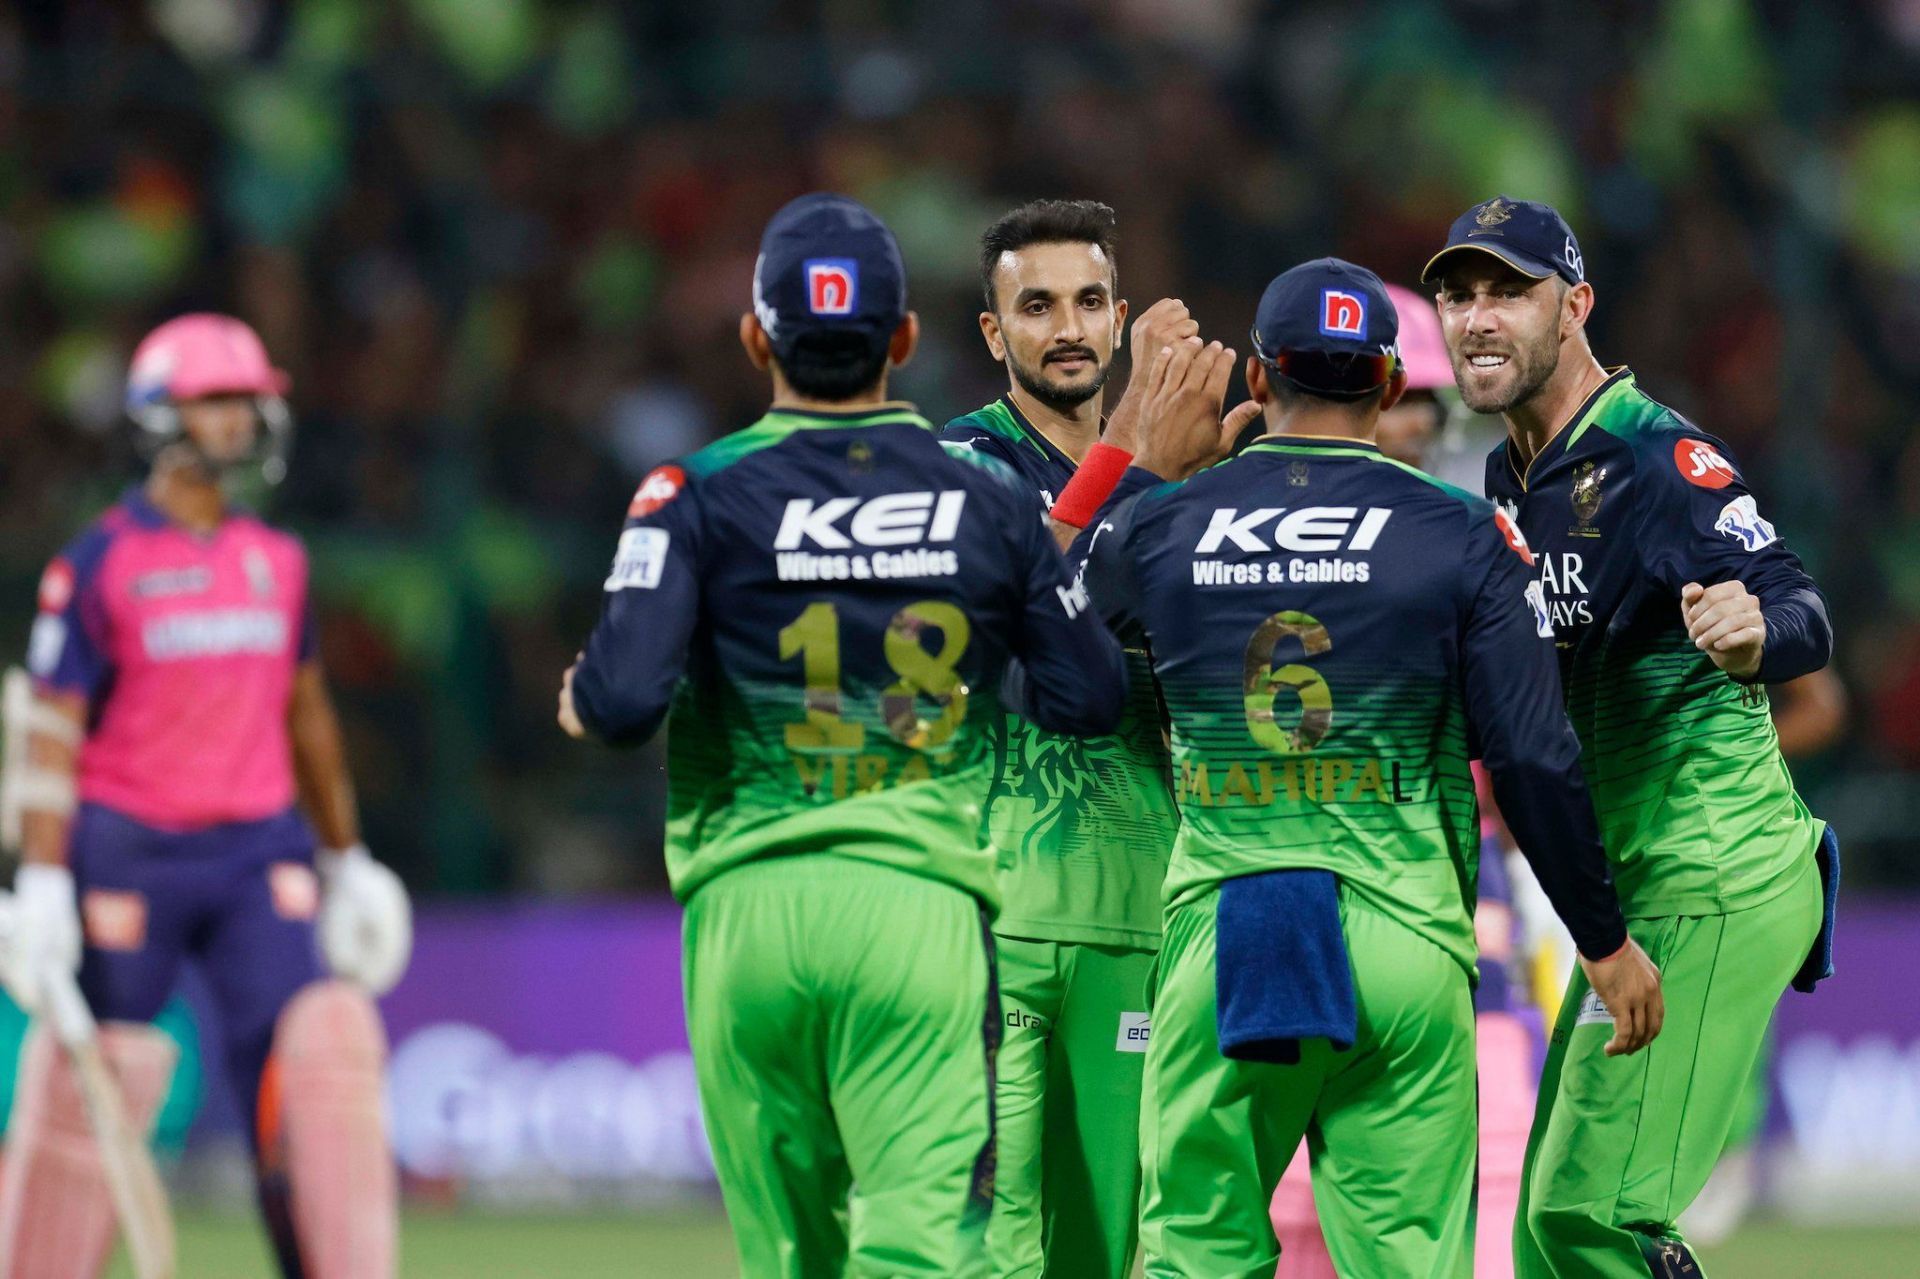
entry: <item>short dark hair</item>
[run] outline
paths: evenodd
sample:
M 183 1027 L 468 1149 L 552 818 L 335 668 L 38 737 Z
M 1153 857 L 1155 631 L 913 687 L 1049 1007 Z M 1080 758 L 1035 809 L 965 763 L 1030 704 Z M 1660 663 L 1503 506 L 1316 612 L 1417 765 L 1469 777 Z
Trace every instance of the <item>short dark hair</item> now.
M 780 371 L 792 389 L 808 399 L 833 402 L 851 399 L 873 388 L 887 368 L 890 343 L 876 344 L 869 334 L 850 331 L 817 330 L 795 335 L 784 356 L 775 356 Z
M 1362 416 L 1383 398 L 1386 388 L 1384 384 L 1352 397 L 1335 397 L 1319 394 L 1268 367 L 1266 373 L 1272 400 L 1282 412 L 1291 412 L 1310 405 L 1338 407 L 1348 410 L 1353 416 Z
M 997 313 L 993 276 L 1001 255 L 1039 243 L 1085 243 L 1099 247 L 1114 272 L 1114 282 L 1117 290 L 1117 267 L 1115 263 L 1116 215 L 1110 206 L 1094 200 L 1035 200 L 1010 211 L 988 227 L 981 237 L 981 282 L 986 310 Z

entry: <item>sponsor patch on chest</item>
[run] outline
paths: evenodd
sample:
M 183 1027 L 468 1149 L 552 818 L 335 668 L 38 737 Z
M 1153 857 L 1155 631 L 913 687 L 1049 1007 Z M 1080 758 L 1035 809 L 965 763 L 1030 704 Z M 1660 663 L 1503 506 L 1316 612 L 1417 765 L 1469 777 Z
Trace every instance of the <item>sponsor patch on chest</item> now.
M 1116 1051 L 1142 1053 L 1147 1051 L 1151 1033 L 1151 1016 L 1144 1012 L 1124 1012 L 1120 1014 Z

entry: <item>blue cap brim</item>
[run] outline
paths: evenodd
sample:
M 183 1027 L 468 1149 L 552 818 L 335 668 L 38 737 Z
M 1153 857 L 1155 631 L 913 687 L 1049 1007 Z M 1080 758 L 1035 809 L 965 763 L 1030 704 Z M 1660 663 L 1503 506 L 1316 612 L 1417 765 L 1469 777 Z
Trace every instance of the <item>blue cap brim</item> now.
M 1493 256 L 1527 277 L 1537 280 L 1561 274 L 1555 265 L 1492 243 L 1471 242 L 1449 245 L 1438 252 L 1424 267 L 1420 277 L 1423 284 L 1433 281 L 1437 265 L 1451 254 L 1466 251 L 1480 251 Z

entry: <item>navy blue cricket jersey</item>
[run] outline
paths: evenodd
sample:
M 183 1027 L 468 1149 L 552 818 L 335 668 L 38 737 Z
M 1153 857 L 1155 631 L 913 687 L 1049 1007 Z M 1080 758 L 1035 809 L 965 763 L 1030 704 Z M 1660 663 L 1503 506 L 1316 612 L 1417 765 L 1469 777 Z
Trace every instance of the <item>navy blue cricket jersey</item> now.
M 809 853 L 876 861 L 953 884 L 995 905 L 993 859 L 977 840 L 1005 674 L 1022 713 L 1060 732 L 1105 733 L 1119 718 L 1126 685 L 1119 647 L 1091 612 L 1046 529 L 1039 501 L 996 462 L 950 458 L 927 423 L 903 405 L 840 413 L 781 410 L 648 477 L 635 496 L 606 588 L 605 606 L 573 681 L 577 712 L 594 735 L 613 742 L 641 741 L 669 722 L 668 865 L 675 893 L 684 900 L 715 875 L 755 857 Z
M 1741 581 L 1760 601 L 1768 633 L 1758 680 L 1789 680 L 1826 664 L 1833 637 L 1823 596 L 1762 511 L 1727 447 L 1640 390 L 1631 372 L 1615 369 L 1524 469 L 1504 441 L 1488 458 L 1487 490 L 1516 519 L 1536 553 L 1543 595 L 1558 637 L 1568 711 L 1585 749 L 1583 764 L 1629 917 L 1713 914 L 1755 906 L 1792 887 L 1820 840 L 1823 827 L 1798 796 L 1780 750 L 1763 687 L 1734 681 L 1693 644 L 1679 602 L 1684 585 Z
M 1074 548 L 1093 602 L 1123 634 L 1145 638 L 1168 710 L 1182 819 L 1166 890 L 1173 903 L 1229 878 L 1283 868 L 1326 868 L 1380 909 L 1438 944 L 1471 972 L 1477 951 L 1472 923 L 1479 831 L 1470 758 L 1483 754 L 1506 819 L 1584 955 L 1610 956 L 1626 938 L 1560 692 L 1549 627 L 1524 540 L 1491 504 L 1386 458 L 1365 441 L 1270 435 L 1184 483 L 1160 483 L 1136 468 Z

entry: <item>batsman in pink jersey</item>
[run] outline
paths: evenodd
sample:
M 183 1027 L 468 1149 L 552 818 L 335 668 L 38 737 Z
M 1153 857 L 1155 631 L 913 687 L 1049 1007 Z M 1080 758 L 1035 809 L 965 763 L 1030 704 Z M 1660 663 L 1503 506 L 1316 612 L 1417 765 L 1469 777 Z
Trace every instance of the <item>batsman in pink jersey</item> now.
M 1518 996 L 1510 994 L 1508 969 L 1513 955 L 1514 926 L 1505 856 L 1511 840 L 1496 818 L 1484 815 L 1475 927 L 1480 947 L 1479 980 L 1474 993 L 1477 1072 L 1479 1079 L 1479 1154 L 1476 1183 L 1475 1279 L 1513 1279 L 1512 1230 L 1537 1081 L 1536 1036 L 1516 1014 Z M 1390 284 L 1387 289 L 1400 318 L 1400 355 L 1409 380 L 1407 394 L 1379 420 L 1375 441 L 1386 456 L 1419 467 L 1446 420 L 1447 407 L 1435 393 L 1455 385 L 1435 307 L 1409 290 Z M 1282 1253 L 1275 1279 L 1332 1279 L 1336 1275 L 1315 1211 L 1305 1143 L 1282 1176 L 1270 1212 Z M 1490 814 L 1491 798 L 1483 771 L 1475 764 L 1483 815 Z
M 6 790 L 21 848 L 6 985 L 29 1012 L 44 1008 L 50 974 L 75 971 L 136 1122 L 150 1125 L 173 1067 L 170 1043 L 149 1026 L 189 958 L 198 962 L 217 1002 L 228 1076 L 252 1125 L 261 1204 L 282 1273 L 292 1279 L 384 1279 L 397 1273 L 396 1178 L 380 1111 L 385 1039 L 371 998 L 397 982 L 411 947 L 405 890 L 363 847 L 338 724 L 315 651 L 302 544 L 229 502 L 229 483 L 254 466 L 276 481 L 284 471 L 288 384 L 248 325 L 226 316 L 194 313 L 163 324 L 134 353 L 126 401 L 151 473 L 61 552 L 44 574 L 27 658 L 33 684 L 22 760 L 9 755 Z M 113 1247 L 113 1207 L 78 1095 L 48 1032 L 37 1029 L 27 1045 L 0 1182 L 0 1279 L 95 1279 Z

